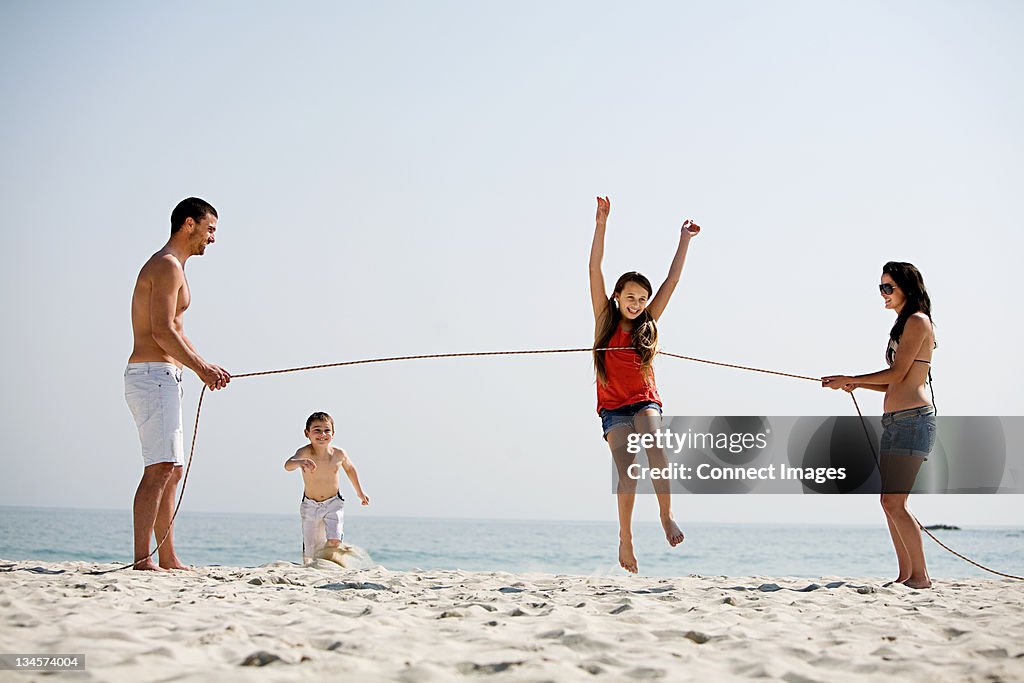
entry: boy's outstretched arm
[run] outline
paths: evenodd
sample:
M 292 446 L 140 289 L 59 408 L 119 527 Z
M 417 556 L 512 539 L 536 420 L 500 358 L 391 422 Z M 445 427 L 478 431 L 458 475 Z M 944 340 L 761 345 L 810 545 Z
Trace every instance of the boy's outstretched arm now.
M 296 469 L 301 469 L 307 472 L 313 472 L 316 468 L 316 463 L 305 456 L 303 452 L 304 449 L 300 449 L 284 463 L 284 469 L 287 471 L 292 471 Z
M 647 311 L 655 321 L 659 319 L 669 302 L 680 279 L 690 240 L 701 230 L 700 226 L 688 219 L 683 222 L 680 232 L 680 237 L 678 246 L 667 276 L 665 280 L 647 307 Z
M 338 449 L 340 452 L 339 460 L 342 468 L 345 472 L 363 506 L 369 505 L 370 500 L 361 487 L 357 471 L 354 465 L 348 457 L 346 452 L 342 449 Z

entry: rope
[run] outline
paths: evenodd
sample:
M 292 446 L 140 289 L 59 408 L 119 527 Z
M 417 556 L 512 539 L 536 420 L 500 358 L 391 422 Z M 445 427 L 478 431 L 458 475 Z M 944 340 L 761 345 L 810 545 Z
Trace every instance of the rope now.
M 1024 576 L 1018 576 L 998 571 L 985 566 L 969 558 L 950 548 L 944 544 L 937 538 L 915 518 L 911 512 L 911 516 L 921 529 L 940 546 L 952 554 L 977 567 L 988 572 L 1004 577 L 1019 580 L 1024 580 Z
M 367 364 L 401 361 L 447 358 L 482 357 L 508 355 L 531 355 L 618 350 L 630 350 L 634 347 L 610 347 L 601 349 L 585 348 L 499 351 L 432 354 L 416 355 L 366 359 L 297 367 L 232 375 L 232 379 L 244 378 L 289 373 L 319 369 Z
M 254 372 L 233 375 L 231 379 L 239 379 L 349 366 L 390 362 L 431 359 L 525 355 L 558 354 L 600 351 L 629 350 L 633 347 L 610 347 L 598 349 L 588 347 L 582 348 L 451 353 L 413 355 L 366 359 Z M 181 484 L 181 489 L 167 530 L 152 552 L 140 560 L 108 570 L 85 572 L 92 575 L 102 575 L 134 567 L 157 553 L 169 536 L 182 502 L 194 455 L 202 404 L 207 388 L 204 384 L 200 393 L 188 460 Z M 658 354 L 678 359 L 753 372 L 818 382 L 819 378 L 675 354 L 659 350 Z M 1024 578 L 994 570 L 978 563 L 951 549 L 940 541 L 911 514 L 918 527 L 943 548 L 958 557 L 984 570 L 1000 576 L 1020 580 Z M 873 440 L 853 392 L 849 392 L 867 437 L 876 465 L 880 467 Z
M 675 358 L 718 366 L 738 369 L 748 371 L 775 375 L 818 382 L 822 381 L 820 377 L 812 377 L 793 374 L 776 371 L 745 366 L 697 358 L 659 351 L 659 354 Z

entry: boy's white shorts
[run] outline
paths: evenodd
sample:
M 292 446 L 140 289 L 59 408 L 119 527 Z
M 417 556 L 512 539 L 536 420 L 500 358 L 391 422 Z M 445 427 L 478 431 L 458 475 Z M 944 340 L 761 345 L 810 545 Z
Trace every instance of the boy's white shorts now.
M 344 500 L 339 493 L 325 501 L 319 502 L 304 496 L 300 506 L 300 514 L 302 522 L 303 542 L 303 558 L 304 562 L 314 559 L 318 551 L 324 547 L 328 539 L 343 540 L 343 530 Z

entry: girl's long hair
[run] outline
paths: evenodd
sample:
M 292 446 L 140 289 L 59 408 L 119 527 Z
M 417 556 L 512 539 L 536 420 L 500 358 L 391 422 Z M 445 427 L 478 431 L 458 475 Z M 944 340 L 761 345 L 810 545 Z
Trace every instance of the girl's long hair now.
M 650 298 L 653 293 L 650 281 L 640 273 L 633 271 L 621 275 L 613 289 L 613 296 L 609 297 L 605 311 L 601 317 L 595 334 L 593 358 L 598 382 L 604 386 L 608 382 L 605 364 L 605 351 L 596 350 L 608 347 L 610 341 L 618 329 L 622 315 L 615 301 L 614 294 L 620 294 L 626 283 L 633 282 L 646 289 Z M 631 335 L 631 345 L 640 358 L 642 375 L 647 379 L 652 373 L 653 360 L 657 352 L 658 334 L 656 324 L 645 307 L 641 314 L 634 320 Z
M 931 320 L 931 302 L 921 274 L 915 266 L 906 262 L 887 262 L 883 267 L 883 274 L 888 274 L 904 294 L 906 301 L 896 320 L 890 332 L 890 339 L 898 344 L 903 333 L 907 320 L 915 313 L 922 312 Z

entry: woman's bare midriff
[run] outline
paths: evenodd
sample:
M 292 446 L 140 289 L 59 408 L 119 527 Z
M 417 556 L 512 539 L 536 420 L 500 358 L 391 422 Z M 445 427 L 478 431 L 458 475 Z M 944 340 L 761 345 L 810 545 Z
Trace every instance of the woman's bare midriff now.
M 927 406 L 931 405 L 926 385 L 930 364 L 919 362 L 915 362 L 901 383 L 890 384 L 884 396 L 884 412 L 893 412 Z

